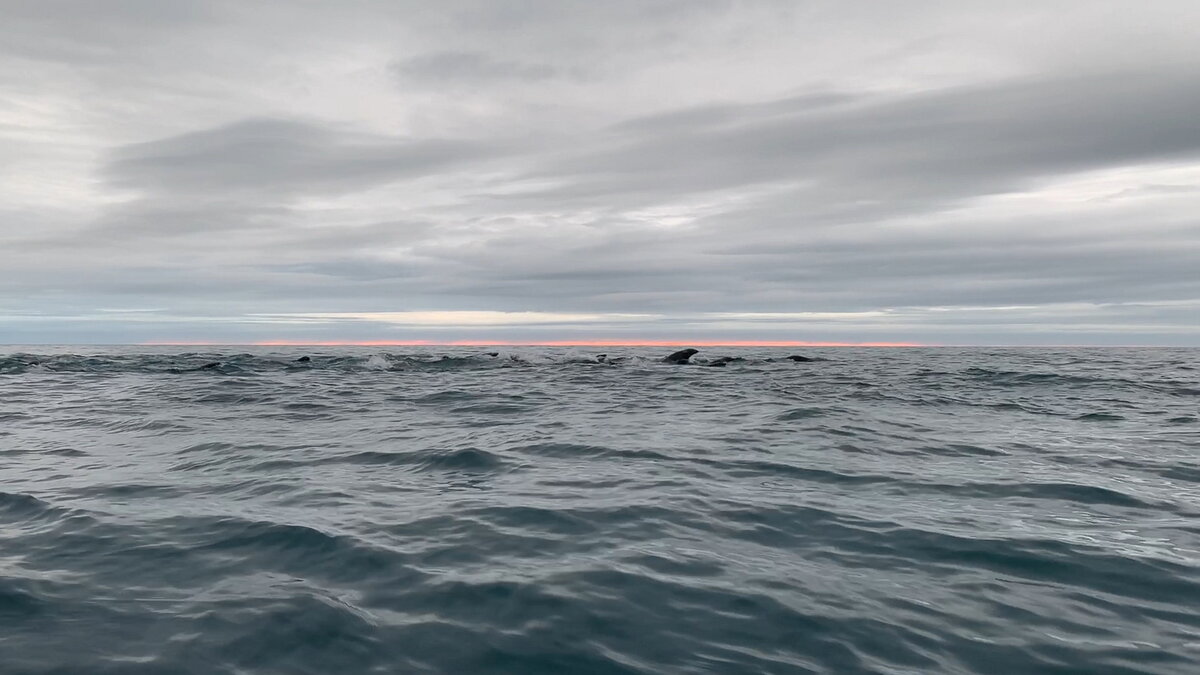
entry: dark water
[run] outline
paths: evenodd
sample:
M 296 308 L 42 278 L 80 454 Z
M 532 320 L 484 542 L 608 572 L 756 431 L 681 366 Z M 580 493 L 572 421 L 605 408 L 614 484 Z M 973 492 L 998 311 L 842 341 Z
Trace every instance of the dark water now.
M 40 348 L 0 351 L 0 673 L 449 673 L 1055 673 L 1200 673 L 1200 351 L 1164 349 L 828 349 L 803 352 L 828 359 L 807 364 L 764 360 L 792 353 L 779 350 L 705 350 L 700 357 L 734 354 L 748 359 L 715 368 L 654 363 L 664 350 L 607 350 L 629 358 L 616 365 L 590 363 L 598 350 L 517 349 L 486 357 L 480 349 L 377 351 L 333 348 L 182 353 L 159 348 Z

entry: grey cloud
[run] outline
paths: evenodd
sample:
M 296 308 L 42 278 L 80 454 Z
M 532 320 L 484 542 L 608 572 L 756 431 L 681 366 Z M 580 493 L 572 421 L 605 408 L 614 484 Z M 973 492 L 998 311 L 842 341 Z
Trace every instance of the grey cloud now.
M 1031 178 L 1130 163 L 1200 156 L 1200 118 L 1191 113 L 1200 108 L 1200 83 L 1189 68 L 1021 81 L 911 95 L 848 96 L 832 93 L 740 106 L 709 107 L 626 121 L 595 145 L 569 154 L 547 165 L 542 176 L 573 177 L 565 186 L 532 195 L 538 198 L 590 201 L 633 198 L 633 205 L 708 191 L 788 179 L 813 181 L 831 197 L 851 201 L 877 200 L 952 199 L 1014 190 Z
M 333 194 L 363 190 L 390 181 L 420 176 L 493 151 L 479 143 L 440 139 L 402 139 L 358 132 L 348 132 L 296 121 L 264 118 L 241 121 L 221 127 L 123 147 L 116 152 L 105 171 L 110 183 L 118 188 L 175 194 L 223 195 L 272 191 L 290 194 Z
M 40 324 L 65 336 L 120 334 L 94 307 L 158 307 L 176 323 L 125 320 L 146 335 L 206 338 L 422 336 L 393 326 L 330 327 L 238 324 L 248 314 L 449 309 L 662 314 L 655 322 L 571 328 L 634 337 L 732 336 L 749 338 L 1045 342 L 1057 335 L 1124 343 L 1131 330 L 1150 340 L 1187 343 L 1200 290 L 1200 191 L 1200 83 L 1191 40 L 1181 38 L 1195 3 L 1168 3 L 1136 13 L 1141 33 L 1112 18 L 1120 3 L 1092 2 L 1054 8 L 914 2 L 901 9 L 830 2 L 448 2 L 150 3 L 128 0 L 119 3 L 11 2 L 0 30 L 5 105 L 0 129 L 0 304 L 14 311 L 80 319 Z M 870 320 L 713 318 L 712 312 L 880 312 Z M 926 307 L 1015 305 L 1034 309 L 933 312 Z M 511 328 L 496 338 L 542 335 L 532 328 Z M 13 328 L 0 320 L 0 342 Z
M 496 81 L 512 80 L 534 82 L 570 75 L 559 68 L 548 64 L 511 61 L 494 59 L 485 54 L 470 52 L 440 52 L 410 59 L 393 65 L 393 69 L 399 76 L 433 81 L 437 83 L 461 83 L 478 85 Z
M 4 20 L 0 26 L 0 52 L 33 59 L 39 59 L 86 67 L 105 62 L 129 60 L 135 45 L 189 30 L 216 21 L 218 14 L 216 4 L 189 1 L 161 2 L 154 0 L 115 0 L 99 3 L 86 0 L 6 0 L 3 8 Z
M 450 171 L 472 161 L 484 161 L 499 155 L 496 148 L 482 143 L 448 139 L 412 139 L 354 131 L 292 120 L 259 118 L 115 149 L 103 170 L 108 186 L 134 194 L 134 199 L 108 207 L 87 232 L 70 242 L 75 246 L 111 242 L 127 245 L 130 239 L 178 239 L 198 234 L 212 239 L 210 245 L 264 246 L 284 257 L 304 253 L 304 241 L 325 239 L 327 244 L 343 249 L 362 239 L 364 226 L 298 228 L 307 215 L 296 203 L 306 199 L 344 195 L 407 180 L 418 180 Z M 375 245 L 404 240 L 415 228 L 392 225 L 370 228 Z M 188 245 L 202 251 L 210 246 L 194 241 Z

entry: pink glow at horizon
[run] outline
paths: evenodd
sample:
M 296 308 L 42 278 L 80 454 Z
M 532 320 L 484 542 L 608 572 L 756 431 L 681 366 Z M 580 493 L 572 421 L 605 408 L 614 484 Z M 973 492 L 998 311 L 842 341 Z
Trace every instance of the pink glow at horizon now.
M 921 347 L 930 345 L 908 342 L 859 342 L 780 341 L 726 340 L 703 340 L 691 341 L 669 340 L 572 340 L 550 341 L 496 341 L 474 340 L 445 341 L 415 340 L 319 341 L 287 340 L 281 339 L 239 343 L 195 342 L 147 342 L 142 344 L 152 346 L 195 346 L 204 345 L 213 346 L 247 344 L 254 346 L 473 346 L 477 347 L 494 346 L 608 347 L 679 347 L 683 346 L 706 347 Z

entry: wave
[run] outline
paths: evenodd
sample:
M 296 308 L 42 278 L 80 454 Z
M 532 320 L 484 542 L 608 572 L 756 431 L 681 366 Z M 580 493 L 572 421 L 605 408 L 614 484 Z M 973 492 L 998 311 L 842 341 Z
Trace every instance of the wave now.
M 0 357 L 0 671 L 35 674 L 424 672 L 429 673 L 1128 673 L 1180 675 L 1194 671 L 1200 599 L 1200 486 L 1192 350 L 812 350 L 826 361 L 792 364 L 781 349 L 705 349 L 696 360 L 742 357 L 719 368 L 665 365 L 661 349 L 611 349 L 602 363 L 593 349 L 259 349 L 27 348 Z
M 648 365 L 664 365 L 661 357 L 636 354 L 614 357 L 601 353 L 584 356 L 482 352 L 466 355 L 401 354 L 384 352 L 355 356 L 308 355 L 300 357 L 286 356 L 266 356 L 251 353 L 185 352 L 180 354 L 126 355 L 94 355 L 17 353 L 0 356 L 0 374 L 90 373 L 105 374 L 129 373 L 204 376 L 249 376 L 267 374 L 322 372 L 436 372 L 464 370 L 485 370 L 535 366 L 644 367 Z M 692 365 L 732 367 L 774 364 L 778 366 L 795 365 L 786 360 L 773 357 L 697 357 Z M 826 358 L 812 357 L 810 362 L 830 361 Z

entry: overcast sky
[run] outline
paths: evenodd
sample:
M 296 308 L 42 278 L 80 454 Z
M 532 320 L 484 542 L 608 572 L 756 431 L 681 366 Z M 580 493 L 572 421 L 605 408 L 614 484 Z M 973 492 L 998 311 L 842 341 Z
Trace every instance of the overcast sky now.
M 0 0 L 0 343 L 347 341 L 584 341 L 588 340 L 917 342 L 931 344 L 1200 344 L 1200 3 L 1195 0 L 980 2 L 629 0 L 318 1 Z

